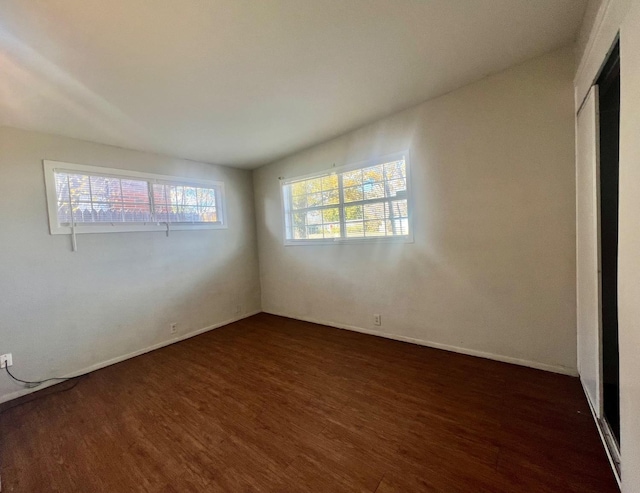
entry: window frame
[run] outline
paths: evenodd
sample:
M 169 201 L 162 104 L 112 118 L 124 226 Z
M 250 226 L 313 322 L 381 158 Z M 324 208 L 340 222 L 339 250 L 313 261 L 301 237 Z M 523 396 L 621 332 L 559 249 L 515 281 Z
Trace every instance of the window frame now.
M 43 160 L 43 166 L 47 207 L 50 235 L 58 235 L 104 233 L 110 233 L 160 231 L 227 229 L 226 202 L 224 182 L 149 173 L 117 168 L 111 168 L 48 160 Z M 73 227 L 69 225 L 60 224 L 58 220 L 58 207 L 55 178 L 55 171 L 85 174 L 91 174 L 99 176 L 146 181 L 151 186 L 155 183 L 173 184 L 187 186 L 197 186 L 215 189 L 216 205 L 216 211 L 220 220 L 214 223 L 195 223 L 163 221 L 133 222 L 75 223 Z
M 283 242 L 285 246 L 301 246 L 370 243 L 414 243 L 413 218 L 413 204 L 411 188 L 410 155 L 409 150 L 398 152 L 366 160 L 333 167 L 319 171 L 287 178 L 280 177 L 280 185 Z M 319 239 L 287 239 L 287 216 L 290 212 L 284 187 L 298 181 L 322 177 L 334 174 L 340 174 L 351 171 L 396 161 L 404 158 L 406 175 L 407 222 L 409 227 L 408 235 L 387 236 L 323 238 Z M 344 207 L 350 205 L 341 201 L 338 205 L 341 217 L 344 215 Z M 343 195 L 343 188 L 341 184 L 338 189 L 341 198 Z M 371 199 L 372 202 L 384 202 L 385 199 Z M 341 221 L 343 228 L 345 221 Z

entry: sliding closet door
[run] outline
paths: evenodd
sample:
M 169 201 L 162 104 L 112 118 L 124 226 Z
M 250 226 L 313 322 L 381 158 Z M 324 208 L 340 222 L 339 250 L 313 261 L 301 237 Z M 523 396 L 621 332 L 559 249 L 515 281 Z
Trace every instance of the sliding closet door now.
M 599 224 L 599 199 L 598 158 L 599 154 L 598 103 L 598 87 L 593 85 L 577 117 L 576 211 L 577 223 L 577 305 L 578 369 L 588 397 L 598 417 L 602 417 L 601 319 L 600 308 Z

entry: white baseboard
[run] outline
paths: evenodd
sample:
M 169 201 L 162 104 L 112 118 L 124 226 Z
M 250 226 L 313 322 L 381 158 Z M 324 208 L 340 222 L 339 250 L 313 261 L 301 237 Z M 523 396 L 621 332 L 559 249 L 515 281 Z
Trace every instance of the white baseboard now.
M 262 310 L 256 310 L 231 319 L 184 334 L 178 336 L 130 353 L 97 363 L 90 366 L 62 376 L 61 378 L 73 378 L 74 376 L 97 370 L 143 354 L 175 343 L 227 325 L 260 313 Z M 0 397 L 0 403 L 6 402 L 60 383 L 62 383 L 54 381 L 45 383 L 36 387 L 20 390 Z
M 320 320 L 310 317 L 295 316 L 283 313 L 263 310 L 265 313 L 328 326 L 341 329 L 348 330 L 395 340 L 458 353 L 528 367 L 565 375 L 577 377 L 579 372 L 575 369 L 557 365 L 553 365 L 481 351 L 429 341 L 395 334 L 382 332 L 355 326 L 343 324 L 337 322 Z
M 621 489 L 620 464 L 620 455 L 617 449 L 609 427 L 604 421 L 599 419 L 589 397 L 581 377 L 580 381 L 593 418 L 595 423 L 608 459 L 613 472 L 619 487 Z

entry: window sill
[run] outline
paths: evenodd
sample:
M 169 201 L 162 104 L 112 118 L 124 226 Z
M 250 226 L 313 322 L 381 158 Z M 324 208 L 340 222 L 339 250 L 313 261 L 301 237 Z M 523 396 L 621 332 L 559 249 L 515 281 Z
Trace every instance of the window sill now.
M 79 224 L 75 226 L 75 234 L 91 234 L 112 233 L 135 232 L 154 232 L 179 231 L 199 230 L 222 229 L 227 229 L 227 225 L 218 223 L 204 224 L 170 223 L 168 229 L 166 223 L 125 224 L 97 224 Z M 58 226 L 49 231 L 53 235 L 68 235 L 72 234 L 72 228 L 69 226 Z
M 321 239 L 315 240 L 285 240 L 284 246 L 318 246 L 352 244 L 369 244 L 392 243 L 414 243 L 413 235 L 406 235 L 408 236 L 386 237 L 352 238 Z

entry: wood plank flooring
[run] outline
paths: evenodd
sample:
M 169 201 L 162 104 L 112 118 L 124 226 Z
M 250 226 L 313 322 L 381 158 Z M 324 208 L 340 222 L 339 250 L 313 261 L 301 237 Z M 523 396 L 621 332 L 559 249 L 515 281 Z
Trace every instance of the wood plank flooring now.
M 111 492 L 180 493 L 185 492 L 444 493 L 525 493 L 618 492 L 578 379 L 263 314 L 258 315 L 90 374 L 69 391 L 52 393 L 0 414 L 0 468 L 4 492 Z M 69 383 L 50 388 L 56 392 Z

